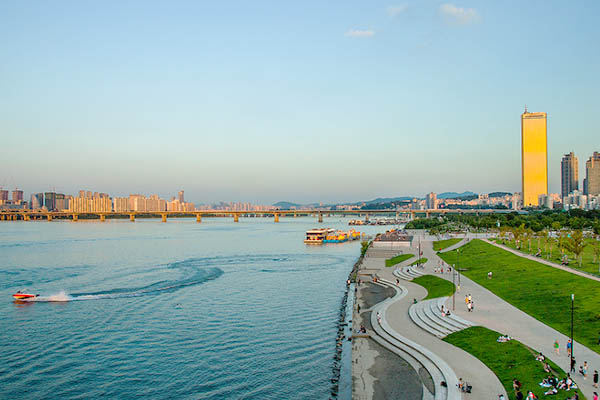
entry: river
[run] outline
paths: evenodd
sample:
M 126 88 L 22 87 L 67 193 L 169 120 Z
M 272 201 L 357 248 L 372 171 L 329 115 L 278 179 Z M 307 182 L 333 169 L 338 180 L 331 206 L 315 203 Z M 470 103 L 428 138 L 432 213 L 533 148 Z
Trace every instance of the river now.
M 314 246 L 303 244 L 304 232 L 318 225 L 314 218 L 282 218 L 280 224 L 266 218 L 241 218 L 239 224 L 225 218 L 204 218 L 201 224 L 189 219 L 119 221 L 59 221 L 1 222 L 0 230 L 0 398 L 130 398 L 134 397 L 208 399 L 325 399 L 331 396 L 336 337 L 341 303 L 346 287 L 345 281 L 360 252 L 360 242 Z M 19 304 L 12 301 L 11 294 L 24 288 L 40 295 L 39 301 Z M 347 218 L 326 218 L 324 226 L 348 230 Z M 356 227 L 370 234 L 390 227 Z

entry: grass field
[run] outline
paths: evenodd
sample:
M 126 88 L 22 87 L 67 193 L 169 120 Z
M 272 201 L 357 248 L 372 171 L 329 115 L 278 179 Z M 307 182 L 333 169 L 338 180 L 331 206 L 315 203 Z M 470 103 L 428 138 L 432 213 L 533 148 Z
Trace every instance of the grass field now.
M 428 291 L 428 295 L 422 300 L 441 297 L 450 296 L 454 293 L 455 289 L 454 284 L 448 281 L 438 277 L 431 275 L 426 275 L 413 279 L 411 282 L 418 284 L 424 287 Z
M 600 266 L 597 258 L 595 258 L 592 246 L 590 245 L 596 239 L 585 239 L 588 244 L 584 249 L 582 256 L 582 263 L 581 268 L 575 258 L 575 255 L 569 252 L 566 253 L 569 260 L 569 267 L 582 270 L 583 271 L 597 275 L 600 275 Z M 539 249 L 541 249 L 543 258 L 550 261 L 560 264 L 562 255 L 556 244 L 552 245 L 552 252 L 550 252 L 550 245 L 548 245 L 546 249 L 542 241 L 537 239 L 531 239 L 531 251 L 527 240 L 518 251 L 528 254 L 535 255 Z M 516 249 L 515 242 L 510 240 L 494 239 L 497 243 L 502 244 L 513 249 Z
M 428 260 L 427 258 L 423 257 L 421 258 L 420 258 L 410 264 L 411 266 L 419 264 L 423 264 L 427 262 Z
M 415 256 L 411 254 L 402 254 L 388 259 L 386 259 L 385 262 L 386 267 L 390 267 L 400 263 L 413 257 Z
M 600 282 L 596 281 L 548 266 L 532 260 L 526 259 L 496 247 L 476 238 L 461 248 L 460 265 L 463 274 L 528 314 L 568 336 L 570 335 L 571 292 L 575 294 L 574 331 L 574 338 L 596 352 L 600 352 L 600 346 L 597 341 L 600 330 Z M 455 251 L 439 255 L 449 264 L 456 264 L 458 259 Z M 488 271 L 493 271 L 493 279 L 487 279 Z
M 535 360 L 535 351 L 515 340 L 499 344 L 496 340 L 501 334 L 480 326 L 475 326 L 450 334 L 443 340 L 456 346 L 468 352 L 488 366 L 496 375 L 503 385 L 510 399 L 516 399 L 512 386 L 512 378 L 517 378 L 522 384 L 522 393 L 526 396 L 529 390 L 533 391 L 540 399 L 544 398 L 544 393 L 547 389 L 538 385 L 548 375 L 544 370 L 541 362 Z M 547 360 L 554 374 L 559 380 L 564 378 L 567 374 L 555 364 Z M 573 396 L 573 391 L 566 391 L 560 390 L 556 398 L 564 399 L 566 395 Z M 579 398 L 584 400 L 583 394 L 579 393 Z
M 435 241 L 433 243 L 433 247 L 434 251 L 440 251 L 456 244 L 462 240 L 463 239 L 457 238 L 452 238 L 454 239 L 450 239 Z

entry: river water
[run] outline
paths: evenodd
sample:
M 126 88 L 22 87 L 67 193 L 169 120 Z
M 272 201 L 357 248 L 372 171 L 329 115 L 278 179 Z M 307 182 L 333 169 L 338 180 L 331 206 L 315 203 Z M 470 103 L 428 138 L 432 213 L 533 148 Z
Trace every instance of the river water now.
M 223 218 L 204 218 L 200 225 L 191 219 L 171 219 L 165 224 L 158 220 L 114 221 L 1 222 L 0 228 L 0 398 L 130 398 L 134 397 L 208 399 L 289 399 L 298 398 L 325 399 L 331 397 L 331 382 L 341 301 L 346 289 L 345 281 L 360 252 L 360 242 L 307 247 L 303 242 L 304 232 L 318 225 L 314 218 L 284 218 L 277 224 L 270 219 L 241 218 L 239 224 Z M 9 295 L 23 288 L 40 295 L 39 301 L 19 305 Z M 348 230 L 347 219 L 329 218 L 323 225 Z M 359 227 L 371 234 L 387 227 Z

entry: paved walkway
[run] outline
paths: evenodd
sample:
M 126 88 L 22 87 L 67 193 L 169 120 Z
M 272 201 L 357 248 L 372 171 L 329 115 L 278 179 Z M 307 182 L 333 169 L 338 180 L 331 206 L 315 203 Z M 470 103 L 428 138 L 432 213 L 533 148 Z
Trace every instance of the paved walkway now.
M 528 259 L 559 269 L 593 280 L 600 282 L 600 277 L 590 274 L 586 272 L 552 262 L 545 259 L 521 252 L 504 245 L 498 244 L 488 239 L 484 239 L 484 241 L 497 247 L 510 252 L 518 256 Z
M 510 336 L 530 347 L 541 352 L 565 371 L 569 371 L 569 359 L 566 354 L 567 337 L 513 306 L 488 290 L 477 284 L 465 276 L 461 276 L 461 282 L 460 293 L 457 293 L 455 314 L 486 327 Z M 592 399 L 594 391 L 599 391 L 592 386 L 592 376 L 595 369 L 600 370 L 600 355 L 575 341 L 574 348 L 574 354 L 577 360 L 577 368 L 586 360 L 588 364 L 588 379 L 584 380 L 580 375 L 574 373 L 572 377 L 588 399 Z M 440 259 L 432 247 L 432 242 L 421 241 L 421 248 L 428 260 L 425 266 L 425 271 L 452 282 L 452 274 L 435 274 L 434 269 Z M 473 295 L 474 311 L 470 313 L 467 312 L 464 300 L 466 294 Z M 553 344 L 556 339 L 560 344 L 560 356 L 553 352 Z M 448 299 L 447 305 L 452 309 L 452 300 Z
M 408 314 L 408 310 L 414 298 L 420 300 L 426 296 L 427 292 L 422 286 L 405 281 L 401 284 L 408 289 L 408 294 L 403 298 L 389 307 L 386 313 L 386 318 L 391 327 L 404 336 L 428 349 L 444 360 L 454 371 L 457 376 L 470 383 L 473 387 L 472 393 L 464 397 L 465 399 L 476 400 L 496 399 L 500 393 L 507 393 L 494 373 L 479 360 L 461 349 L 449 344 L 426 332 L 413 323 Z M 393 274 L 394 268 L 409 265 L 412 260 L 408 260 L 394 267 L 385 267 L 385 257 L 377 257 L 377 251 L 369 250 L 369 257 L 364 258 L 363 267 L 368 269 L 372 273 L 376 270 L 379 277 L 395 282 L 396 278 Z M 412 248 L 404 251 L 404 253 L 416 253 L 417 249 Z M 421 248 L 424 249 L 422 241 Z

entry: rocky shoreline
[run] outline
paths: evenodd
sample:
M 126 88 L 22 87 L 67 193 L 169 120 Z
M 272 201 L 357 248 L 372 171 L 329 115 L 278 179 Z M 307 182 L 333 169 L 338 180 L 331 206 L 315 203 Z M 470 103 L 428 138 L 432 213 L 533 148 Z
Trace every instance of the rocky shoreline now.
M 355 280 L 357 276 L 358 269 L 362 262 L 364 255 L 361 255 L 354 265 L 348 276 L 347 281 L 346 290 L 342 299 L 340 307 L 337 333 L 336 340 L 336 349 L 333 362 L 331 384 L 332 382 L 331 395 L 331 399 L 337 399 L 339 395 L 340 376 L 342 368 L 342 356 L 344 349 L 343 345 L 345 341 L 350 341 L 352 332 L 352 320 L 345 317 L 348 315 L 348 301 L 349 293 L 355 286 Z M 350 336 L 347 336 L 346 331 L 349 329 Z M 347 346 L 346 350 L 351 351 L 351 347 Z M 349 314 L 352 315 L 352 308 L 351 307 Z M 349 374 L 351 374 L 351 365 L 350 368 Z M 349 306 L 353 307 L 353 303 Z

